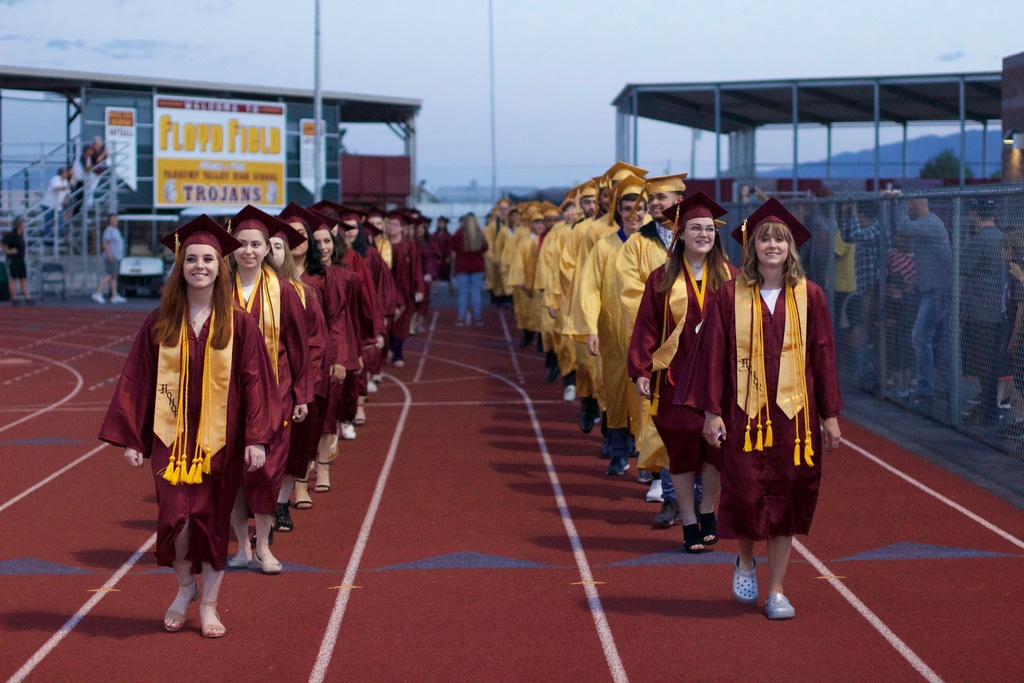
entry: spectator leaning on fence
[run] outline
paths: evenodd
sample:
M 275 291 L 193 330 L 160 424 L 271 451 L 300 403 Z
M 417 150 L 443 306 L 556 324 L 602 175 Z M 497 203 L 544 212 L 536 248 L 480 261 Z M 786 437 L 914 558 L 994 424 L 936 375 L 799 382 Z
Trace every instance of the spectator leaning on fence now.
M 966 423 L 977 425 L 992 425 L 999 417 L 997 401 L 999 377 L 1005 365 L 1002 341 L 1004 337 L 1002 307 L 996 303 L 1001 301 L 1008 271 L 1001 254 L 1002 231 L 995 225 L 995 204 L 992 200 L 976 199 L 969 203 L 968 218 L 971 234 L 963 250 L 961 269 L 962 287 L 962 311 L 965 366 L 978 376 L 981 386 L 979 401 L 965 416 Z
M 881 256 L 884 245 L 883 237 L 877 220 L 878 208 L 875 203 L 861 202 L 843 206 L 843 219 L 840 225 L 841 238 L 847 243 L 855 246 L 855 292 L 847 301 L 845 313 L 852 328 L 851 338 L 857 355 L 858 381 L 862 388 L 874 390 L 877 378 L 871 353 L 875 340 L 873 327 L 878 318 L 877 284 L 879 280 Z
M 27 271 L 25 259 L 26 246 L 24 236 L 25 220 L 22 216 L 14 219 L 11 231 L 4 235 L 2 241 L 2 247 L 6 256 L 8 272 L 8 283 L 11 305 L 19 305 L 16 296 L 16 285 L 20 288 L 24 304 L 29 306 L 33 303 L 28 292 L 27 281 Z
M 930 211 L 927 197 L 910 198 L 897 206 L 895 226 L 897 234 L 906 236 L 917 266 L 916 287 L 920 299 L 911 334 L 911 342 L 914 350 L 916 382 L 914 399 L 920 401 L 934 399 L 937 392 L 948 393 L 951 377 L 950 357 L 951 347 L 952 252 L 948 232 L 941 219 Z M 882 197 L 900 197 L 900 190 L 883 190 Z

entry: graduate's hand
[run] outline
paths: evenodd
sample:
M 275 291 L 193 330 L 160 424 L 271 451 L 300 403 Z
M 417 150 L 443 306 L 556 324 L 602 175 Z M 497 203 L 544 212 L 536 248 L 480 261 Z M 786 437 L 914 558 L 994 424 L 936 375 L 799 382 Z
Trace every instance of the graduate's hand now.
M 841 438 L 841 433 L 837 417 L 832 417 L 825 419 L 822 423 L 822 430 L 825 449 L 829 451 L 835 450 L 839 446 Z
M 433 278 L 432 275 L 428 274 L 424 274 L 423 278 L 425 283 L 431 283 Z
M 294 422 L 301 422 L 307 417 L 308 413 L 308 408 L 307 404 L 301 404 L 294 407 L 292 418 Z
M 339 383 L 343 382 L 346 376 L 346 370 L 343 365 L 339 364 L 335 364 L 331 366 L 330 376 L 333 382 Z
M 645 377 L 638 377 L 636 381 L 636 388 L 637 392 L 641 397 L 648 398 L 651 396 L 651 383 L 649 378 Z
M 130 447 L 126 447 L 124 454 L 126 460 L 131 466 L 138 467 L 143 466 L 144 460 L 143 454 L 139 451 Z
M 383 334 L 376 336 L 375 343 L 374 345 L 376 349 L 381 350 L 384 346 L 384 338 Z
M 599 355 L 600 351 L 600 341 L 598 336 L 594 334 L 587 335 L 587 345 L 589 353 L 593 356 Z
M 548 307 L 547 310 L 549 317 L 553 319 L 557 318 L 558 312 L 559 311 L 555 308 Z
M 422 292 L 416 292 L 414 295 L 414 299 L 415 303 L 420 303 L 424 300 L 424 296 Z
M 263 467 L 265 463 L 266 455 L 265 446 L 260 444 L 258 445 L 251 445 L 246 447 L 244 457 L 248 472 L 253 472 Z
M 705 418 L 703 432 L 703 436 L 706 442 L 712 447 L 719 448 L 722 442 L 726 440 L 727 434 L 722 417 L 713 413 L 705 412 Z

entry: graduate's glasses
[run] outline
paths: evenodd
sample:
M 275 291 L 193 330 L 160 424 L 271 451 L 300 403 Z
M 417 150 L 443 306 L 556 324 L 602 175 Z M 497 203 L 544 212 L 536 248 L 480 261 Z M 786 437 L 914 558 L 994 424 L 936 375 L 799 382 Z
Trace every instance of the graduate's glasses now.
M 716 226 L 690 226 L 685 229 L 692 234 L 698 236 L 704 234 L 711 235 L 715 234 L 717 230 Z

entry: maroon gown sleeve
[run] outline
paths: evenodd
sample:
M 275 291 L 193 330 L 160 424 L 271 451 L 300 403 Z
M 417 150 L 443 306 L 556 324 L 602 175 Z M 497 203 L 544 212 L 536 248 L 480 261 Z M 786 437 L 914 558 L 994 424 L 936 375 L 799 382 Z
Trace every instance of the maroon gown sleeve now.
M 153 336 L 154 328 L 159 315 L 158 310 L 152 312 L 145 320 L 130 350 L 101 427 L 98 438 L 115 446 L 132 448 L 139 451 L 148 459 L 152 447 L 158 353 L 158 347 Z
M 425 293 L 426 289 L 423 274 L 422 259 L 419 253 L 419 250 L 415 243 L 410 241 L 409 244 L 411 249 L 412 289 L 413 293 Z
M 320 299 L 316 289 L 307 285 L 306 290 L 305 321 L 309 348 L 309 362 L 307 370 L 309 381 L 315 396 L 327 396 L 327 381 L 324 370 L 326 363 L 326 324 Z
M 807 332 L 808 340 L 807 355 L 813 378 L 816 405 L 820 419 L 836 417 L 844 407 L 840 392 L 836 362 L 833 326 L 825 295 L 817 284 L 808 281 L 808 319 Z
M 287 351 L 287 357 L 293 384 L 292 388 L 294 405 L 307 404 L 313 400 L 313 387 L 309 380 L 309 344 L 303 305 L 295 288 L 289 281 L 281 281 L 281 338 Z
M 661 343 L 663 309 L 665 294 L 656 291 L 664 276 L 664 267 L 662 266 L 652 272 L 647 281 L 640 302 L 627 355 L 627 369 L 630 378 L 634 380 L 641 377 L 651 379 L 653 355 Z
M 234 317 L 234 343 L 242 346 L 236 357 L 240 359 L 238 366 L 232 368 L 232 373 L 239 373 L 241 380 L 241 389 L 245 419 L 245 445 L 267 445 L 273 441 L 282 422 L 282 406 L 269 356 L 259 326 L 251 316 L 240 309 L 236 309 Z
M 346 365 L 345 361 L 351 354 L 347 330 L 349 323 L 345 285 L 339 267 L 333 265 L 327 268 L 326 278 L 324 309 L 332 353 L 330 365 Z

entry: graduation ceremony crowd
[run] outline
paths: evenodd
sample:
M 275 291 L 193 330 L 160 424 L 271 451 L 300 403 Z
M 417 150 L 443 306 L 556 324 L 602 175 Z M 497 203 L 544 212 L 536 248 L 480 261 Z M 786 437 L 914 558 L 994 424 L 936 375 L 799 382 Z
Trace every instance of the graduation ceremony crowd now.
M 646 501 L 662 503 L 652 525 L 666 530 L 681 525 L 685 552 L 705 553 L 721 538 L 739 540 L 731 591 L 741 604 L 759 604 L 755 541 L 766 541 L 770 583 L 763 606 L 769 619 L 791 619 L 796 612 L 783 593 L 783 581 L 794 534 L 807 534 L 814 514 L 824 453 L 839 445 L 840 396 L 831 318 L 823 291 L 806 277 L 796 250 L 811 234 L 781 203 L 771 198 L 743 220 L 724 220 L 726 211 L 703 192 L 687 194 L 683 174 L 647 178 L 644 170 L 619 161 L 602 174 L 570 190 L 562 204 L 501 200 L 483 220 L 466 213 L 453 234 L 413 210 L 381 211 L 322 201 L 306 208 L 291 203 L 276 217 L 249 205 L 222 225 L 204 215 L 174 230 L 161 241 L 176 254 L 160 307 L 147 317 L 130 351 L 98 437 L 121 448 L 132 467 L 151 462 L 158 503 L 156 561 L 174 569 L 178 590 L 162 621 L 167 632 L 182 629 L 190 603 L 198 600 L 203 637 L 226 635 L 215 608 L 226 567 L 248 567 L 273 575 L 283 569 L 271 546 L 303 519 L 290 511 L 314 508 L 312 493 L 330 493 L 330 465 L 367 418 L 364 402 L 379 386 L 384 365 L 404 366 L 404 340 L 426 328 L 432 283 L 449 279 L 458 289 L 456 326 L 483 326 L 481 291 L 490 292 L 491 306 L 512 308 L 521 335 L 520 350 L 544 353 L 546 382 L 558 382 L 565 401 L 579 401 L 579 427 L 585 435 L 600 427 L 599 466 L 610 476 L 625 475 L 634 456 Z M 722 243 L 724 224 L 743 246 L 742 263 L 730 263 Z

